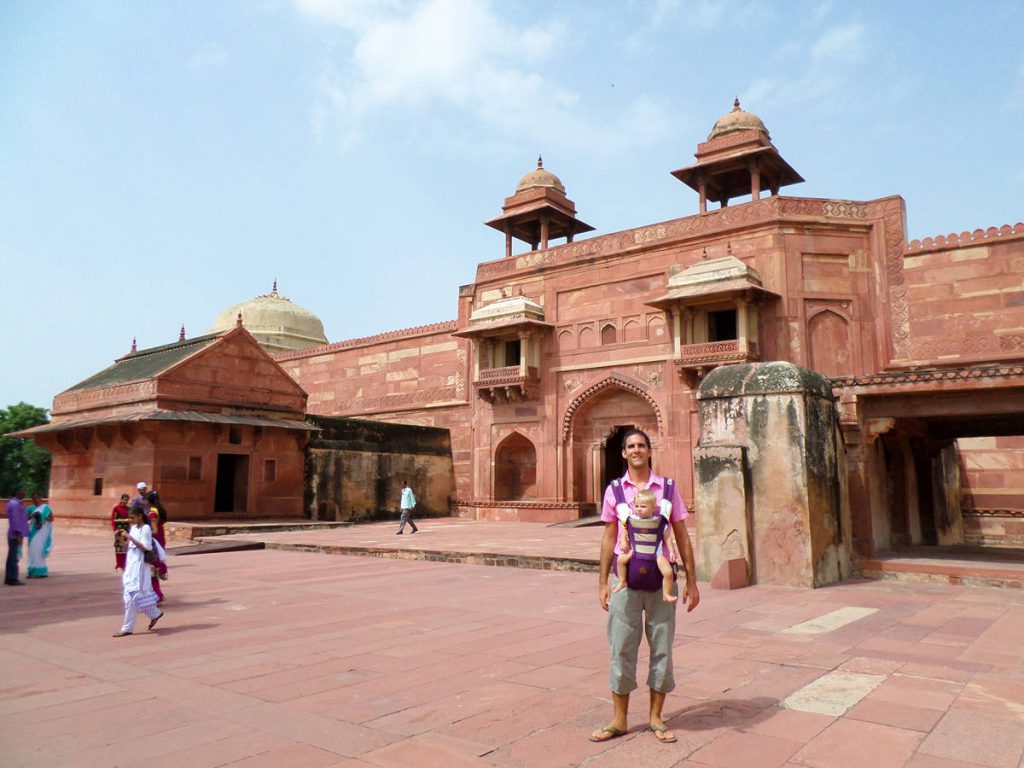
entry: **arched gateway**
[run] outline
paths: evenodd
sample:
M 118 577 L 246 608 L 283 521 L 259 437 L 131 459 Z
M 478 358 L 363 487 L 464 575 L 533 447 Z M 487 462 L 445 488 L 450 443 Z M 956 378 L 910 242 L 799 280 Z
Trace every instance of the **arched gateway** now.
M 563 440 L 565 445 L 564 482 L 566 500 L 598 505 L 602 499 L 603 489 L 611 479 L 624 473 L 625 467 L 621 454 L 622 437 L 627 430 L 636 427 L 644 430 L 656 445 L 662 429 L 662 418 L 658 406 L 643 386 L 620 375 L 614 375 L 590 387 L 574 399 L 567 410 L 563 423 Z

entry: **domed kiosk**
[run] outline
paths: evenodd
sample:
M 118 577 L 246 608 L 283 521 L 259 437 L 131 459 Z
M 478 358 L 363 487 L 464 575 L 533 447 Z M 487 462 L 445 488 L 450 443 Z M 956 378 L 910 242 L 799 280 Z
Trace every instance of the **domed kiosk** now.
M 242 325 L 255 337 L 263 348 L 271 354 L 302 349 L 328 344 L 321 320 L 313 313 L 278 294 L 276 280 L 271 292 L 231 306 L 220 313 L 211 329 L 211 333 L 223 332 L 236 326 L 240 315 Z
M 781 187 L 802 182 L 803 178 L 785 161 L 772 143 L 764 122 L 756 115 L 741 109 L 738 97 L 733 104 L 733 108 L 716 122 L 706 141 L 699 145 L 695 154 L 698 163 L 673 171 L 672 175 L 699 193 L 699 213 L 706 213 L 708 200 L 726 207 L 732 199 L 750 196 L 750 201 L 757 201 L 765 190 L 776 196 Z
M 484 223 L 504 233 L 506 240 L 505 256 L 512 257 L 512 239 L 517 239 L 530 245 L 531 250 L 547 250 L 552 239 L 565 238 L 567 242 L 572 242 L 575 235 L 595 229 L 577 218 L 575 204 L 566 195 L 565 187 L 557 175 L 544 168 L 542 158 L 538 156 L 537 167 L 523 176 L 517 184 L 515 193 L 505 200 L 501 215 Z

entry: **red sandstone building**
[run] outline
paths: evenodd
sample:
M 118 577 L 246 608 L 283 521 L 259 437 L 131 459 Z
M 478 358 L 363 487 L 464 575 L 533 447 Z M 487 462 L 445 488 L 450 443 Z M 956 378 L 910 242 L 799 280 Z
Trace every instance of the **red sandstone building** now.
M 1024 543 L 1020 516 L 1024 506 L 1024 370 L 1024 225 L 907 242 L 904 201 L 896 196 L 867 201 L 803 198 L 780 193 L 802 179 L 775 148 L 762 121 L 735 104 L 697 148 L 695 163 L 672 173 L 699 195 L 696 215 L 576 240 L 594 227 L 581 221 L 559 178 L 540 166 L 524 176 L 489 226 L 504 234 L 500 258 L 479 264 L 475 282 L 460 288 L 457 320 L 277 355 L 277 360 L 309 394 L 309 412 L 442 427 L 451 431 L 459 515 L 481 519 L 559 521 L 592 511 L 608 479 L 623 472 L 618 443 L 623 430 L 636 424 L 651 433 L 658 470 L 678 478 L 686 501 L 694 499 L 692 455 L 699 438 L 695 389 L 710 367 L 739 362 L 787 360 L 832 377 L 841 412 L 854 543 L 861 554 L 940 539 L 935 516 L 966 512 L 967 539 Z M 960 473 L 955 500 L 939 486 L 955 465 Z M 514 240 L 525 242 L 529 250 L 513 253 Z
M 170 504 L 175 521 L 232 517 L 302 517 L 304 486 L 304 447 L 315 428 L 304 421 L 306 395 L 241 324 L 230 330 L 186 340 L 183 331 L 179 342 L 144 350 L 133 350 L 110 366 L 55 397 L 51 423 L 21 432 L 53 452 L 50 499 L 66 525 L 101 525 L 122 493 L 135 493 L 136 482 L 145 481 Z
M 30 431 L 65 454 L 55 459 L 54 498 L 85 503 L 97 480 L 124 488 L 145 477 L 183 501 L 192 517 L 220 515 L 221 462 L 247 446 L 246 513 L 300 514 L 304 407 L 307 413 L 449 429 L 454 482 L 451 513 L 478 519 L 562 521 L 593 512 L 607 481 L 623 471 L 619 447 L 622 431 L 637 424 L 651 434 L 657 470 L 676 478 L 688 504 L 695 499 L 693 457 L 700 440 L 697 389 L 709 369 L 732 363 L 788 361 L 831 378 L 844 444 L 841 482 L 855 548 L 861 555 L 919 543 L 1024 543 L 1024 224 L 907 242 L 904 201 L 896 196 L 867 201 L 807 198 L 781 194 L 802 179 L 775 148 L 762 121 L 735 104 L 697 148 L 696 162 L 672 174 L 697 193 L 697 214 L 578 240 L 594 228 L 581 220 L 560 179 L 537 163 L 487 225 L 505 235 L 495 243 L 497 259 L 479 264 L 474 283 L 460 287 L 456 320 L 286 352 L 323 337 L 319 320 L 273 293 L 259 298 L 260 342 L 275 353 L 276 365 L 239 331 L 167 347 L 174 364 L 121 384 L 141 359 L 129 358 L 55 399 L 53 425 Z M 440 495 L 453 480 L 433 470 L 413 479 L 418 495 Z M 203 413 L 201 420 L 171 415 L 154 420 L 153 413 Z M 131 449 L 131 462 L 104 458 Z M 317 510 L 343 507 L 321 499 Z

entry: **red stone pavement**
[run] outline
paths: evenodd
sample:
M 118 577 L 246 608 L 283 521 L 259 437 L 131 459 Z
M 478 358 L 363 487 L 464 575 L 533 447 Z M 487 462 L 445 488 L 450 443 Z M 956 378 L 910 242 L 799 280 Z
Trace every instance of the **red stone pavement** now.
M 643 700 L 635 698 L 629 735 L 600 745 L 586 739 L 610 714 L 603 613 L 597 605 L 595 574 L 269 550 L 172 557 L 165 617 L 155 631 L 114 639 L 120 620 L 120 586 L 108 540 L 57 532 L 50 578 L 0 590 L 0 766 L 20 766 L 577 766 L 1019 766 L 1024 748 L 1024 593 L 1014 590 L 857 581 L 821 590 L 757 587 L 727 593 L 705 588 L 698 611 L 679 620 L 675 652 L 678 685 L 665 709 L 679 742 L 665 746 L 645 729 Z M 482 550 L 552 553 L 597 545 L 600 530 L 426 520 L 417 536 L 394 537 L 392 524 L 361 526 L 350 534 L 427 550 L 476 536 Z M 881 683 L 840 717 L 782 708 L 780 700 L 832 670 L 878 675 Z M 878 611 L 823 635 L 782 633 L 784 629 L 850 605 Z

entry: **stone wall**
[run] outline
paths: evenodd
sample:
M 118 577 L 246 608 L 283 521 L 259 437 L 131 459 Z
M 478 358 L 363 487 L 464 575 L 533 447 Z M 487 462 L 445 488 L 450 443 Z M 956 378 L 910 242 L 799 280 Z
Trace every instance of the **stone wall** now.
M 695 453 L 696 503 L 698 510 L 698 579 L 713 581 L 736 560 L 745 560 L 749 582 L 756 583 L 816 587 L 840 581 L 851 573 L 849 512 L 845 504 L 843 458 L 840 452 L 830 384 L 825 377 L 787 362 L 723 366 L 709 373 L 698 390 L 702 438 Z
M 306 510 L 309 517 L 321 520 L 366 520 L 398 516 L 402 480 L 408 482 L 417 499 L 416 516 L 445 516 L 450 515 L 454 498 L 454 477 L 450 437 L 447 429 L 317 416 L 310 416 L 308 420 L 323 430 L 307 446 Z
M 134 496 L 136 483 L 143 480 L 158 491 L 172 521 L 190 521 L 219 519 L 291 519 L 303 517 L 303 445 L 307 435 L 301 431 L 208 424 L 161 422 L 148 422 L 114 427 L 83 428 L 39 438 L 41 443 L 53 448 L 50 503 L 64 528 L 102 530 L 109 525 L 109 514 L 123 492 Z M 246 457 L 245 509 L 215 511 L 218 456 L 224 454 Z
M 909 309 L 910 361 L 946 364 L 952 359 L 961 364 L 977 361 L 997 361 L 1001 359 L 1020 359 L 1024 353 L 1024 292 L 1020 276 L 1024 271 L 1024 225 L 913 242 L 904 254 L 903 267 Z
M 459 495 L 470 497 L 470 472 L 472 436 L 468 360 L 469 341 L 450 336 L 456 325 L 454 321 L 380 334 L 376 336 L 349 340 L 313 349 L 279 355 L 275 358 L 308 394 L 308 412 L 317 416 L 369 419 L 379 422 L 437 428 L 448 433 L 457 450 L 447 452 L 453 464 Z M 374 493 L 372 504 L 367 497 L 364 508 L 372 508 L 378 499 Z M 447 509 L 447 504 L 437 500 L 436 507 Z M 456 491 L 453 487 L 450 492 L 454 498 Z
M 966 543 L 1000 546 L 1024 546 L 1024 436 L 969 438 L 958 440 L 960 450 L 965 538 Z

